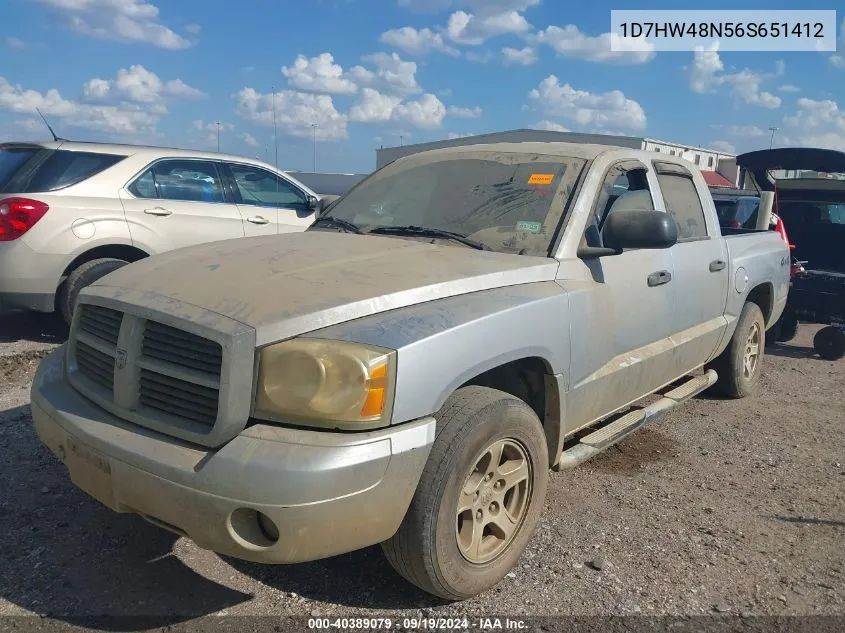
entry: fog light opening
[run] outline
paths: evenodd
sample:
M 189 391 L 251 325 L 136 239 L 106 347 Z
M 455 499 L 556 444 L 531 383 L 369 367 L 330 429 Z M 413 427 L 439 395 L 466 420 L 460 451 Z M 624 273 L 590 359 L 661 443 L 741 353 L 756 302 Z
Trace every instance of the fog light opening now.
M 275 523 L 268 517 L 259 511 L 248 508 L 239 508 L 230 515 L 230 528 L 233 535 L 244 546 L 253 549 L 263 549 L 271 547 L 279 541 L 279 530 Z

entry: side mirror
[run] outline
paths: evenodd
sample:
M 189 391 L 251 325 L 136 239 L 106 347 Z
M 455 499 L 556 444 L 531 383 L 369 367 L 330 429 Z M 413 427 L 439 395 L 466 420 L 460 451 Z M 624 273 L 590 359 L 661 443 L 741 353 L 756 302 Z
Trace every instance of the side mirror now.
M 321 210 L 321 202 L 319 198 L 311 195 L 307 195 L 306 200 L 306 206 L 309 212 L 316 212 Z
M 678 241 L 678 227 L 673 218 L 667 213 L 650 210 L 625 210 L 619 209 L 610 213 L 605 222 L 602 232 L 602 240 L 605 247 L 619 251 L 626 249 L 664 249 L 672 246 Z

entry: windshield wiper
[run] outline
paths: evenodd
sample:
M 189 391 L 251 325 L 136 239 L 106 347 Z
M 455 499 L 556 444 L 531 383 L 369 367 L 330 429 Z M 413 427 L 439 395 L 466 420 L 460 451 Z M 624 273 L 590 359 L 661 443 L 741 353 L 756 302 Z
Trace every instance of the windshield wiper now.
M 471 239 L 467 235 L 457 232 L 439 229 L 409 225 L 407 226 L 378 226 L 370 230 L 369 233 L 391 235 L 402 235 L 439 238 L 444 238 L 453 240 L 479 250 L 492 250 L 489 246 L 481 242 Z
M 316 226 L 320 224 L 331 226 L 345 230 L 348 232 L 359 234 L 363 234 L 363 231 L 355 224 L 346 220 L 329 216 L 323 216 L 316 219 L 312 224 L 312 226 Z

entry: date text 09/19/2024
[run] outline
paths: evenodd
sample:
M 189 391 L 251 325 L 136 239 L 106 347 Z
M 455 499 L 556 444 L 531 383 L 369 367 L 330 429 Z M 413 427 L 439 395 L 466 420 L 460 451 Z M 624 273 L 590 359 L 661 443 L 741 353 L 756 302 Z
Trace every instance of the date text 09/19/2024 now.
M 490 630 L 522 630 L 527 628 L 527 623 L 519 619 L 492 617 L 419 618 L 414 617 L 398 619 L 388 618 L 325 618 L 309 618 L 307 625 L 309 630 L 329 630 L 333 629 L 348 630 L 387 630 L 392 629 L 421 630 L 458 630 L 463 631 L 472 629 L 485 631 Z

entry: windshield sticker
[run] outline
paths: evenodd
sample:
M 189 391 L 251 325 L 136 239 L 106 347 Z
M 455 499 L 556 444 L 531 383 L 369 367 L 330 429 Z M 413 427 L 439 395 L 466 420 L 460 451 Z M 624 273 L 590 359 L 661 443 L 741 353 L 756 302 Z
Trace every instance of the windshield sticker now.
M 516 224 L 516 231 L 521 232 L 540 233 L 542 229 L 542 224 L 538 222 L 521 221 Z
M 530 176 L 528 180 L 528 185 L 551 185 L 555 174 L 547 174 L 535 173 Z

